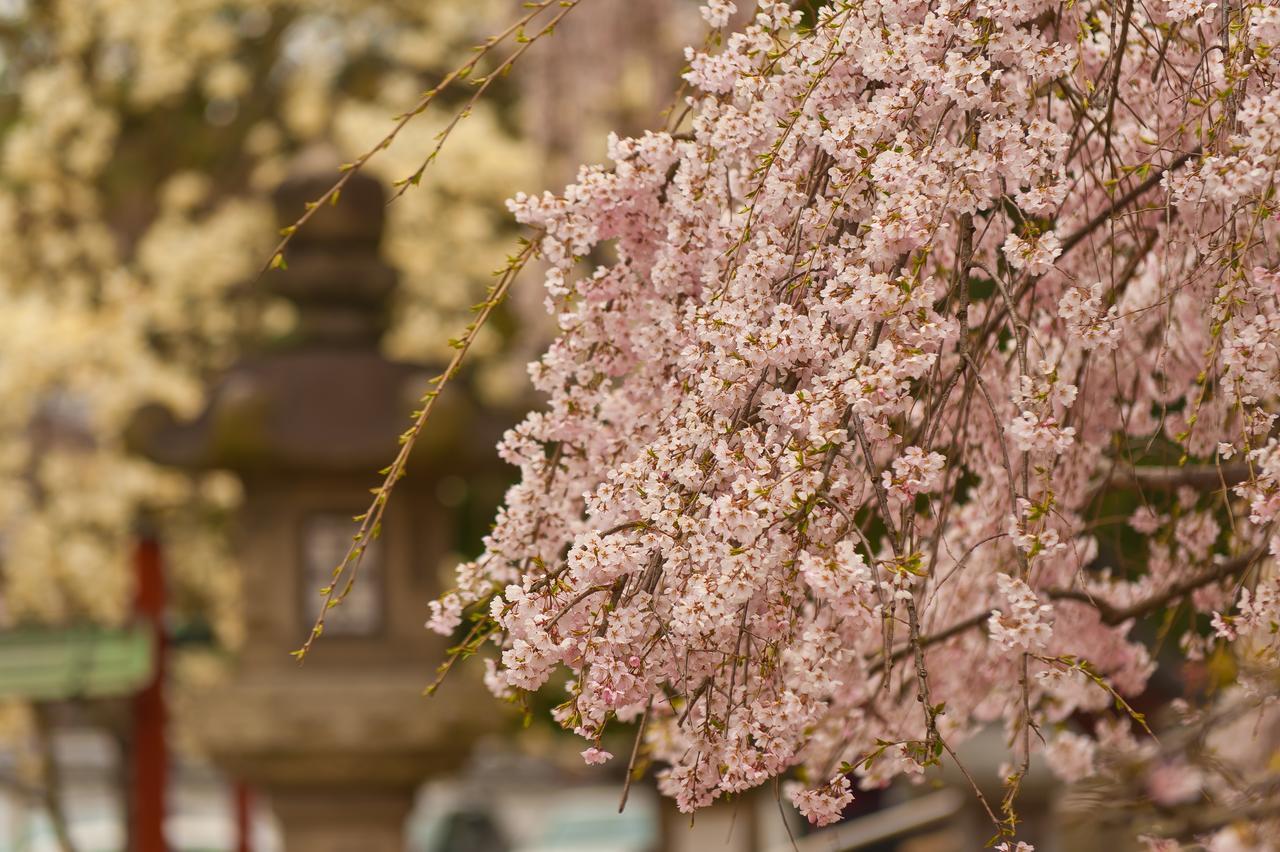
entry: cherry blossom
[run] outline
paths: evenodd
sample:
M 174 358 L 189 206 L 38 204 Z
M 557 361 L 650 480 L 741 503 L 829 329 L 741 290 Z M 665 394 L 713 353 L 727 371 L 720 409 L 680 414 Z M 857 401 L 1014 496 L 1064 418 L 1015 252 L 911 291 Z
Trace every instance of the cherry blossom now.
M 815 823 L 837 819 L 853 786 L 876 787 L 954 759 L 954 747 L 992 723 L 1006 731 L 1009 796 L 988 806 L 1004 849 L 1017 849 L 1015 795 L 1034 753 L 1071 781 L 1107 768 L 1102 756 L 1132 752 L 1146 722 L 1131 706 L 1157 666 L 1138 623 L 1171 611 L 1188 614 L 1187 654 L 1273 647 L 1259 629 L 1275 612 L 1275 588 L 1259 581 L 1280 511 L 1280 450 L 1271 434 L 1280 402 L 1276 163 L 1280 157 L 1280 100 L 1272 49 L 1279 30 L 1274 5 L 1128 4 L 832 2 L 807 15 L 782 2 L 761 2 L 746 25 L 689 50 L 688 96 L 671 129 L 608 140 L 608 165 L 584 166 L 563 194 L 516 195 L 509 207 L 536 234 L 558 337 L 528 372 L 547 403 L 506 435 L 499 450 L 520 472 L 478 560 L 462 565 L 432 624 L 446 633 L 472 617 L 463 648 L 499 647 L 498 688 L 536 689 L 566 669 L 573 685 L 555 720 L 595 744 L 616 723 L 641 719 L 639 747 L 660 765 L 658 784 L 686 812 L 791 771 L 810 781 L 791 800 Z M 727 28 L 731 3 L 708 3 L 706 21 Z M 1092 731 L 1064 729 L 1078 711 L 1102 718 Z M 1151 797 L 1182 790 L 1157 778 Z M 1276 655 L 1252 654 L 1264 673 Z
M 996 578 L 1001 595 L 1008 601 L 1010 611 L 1007 615 L 999 609 L 993 610 L 988 625 L 992 641 L 1006 650 L 1037 650 L 1046 647 L 1052 635 L 1051 619 L 1052 607 L 1041 602 L 1034 592 L 1022 581 L 1004 574 L 999 574 Z
M 814 790 L 799 789 L 791 794 L 791 799 L 801 814 L 817 825 L 825 825 L 838 821 L 845 807 L 854 799 L 848 778 L 842 775 L 834 778 L 824 787 Z
M 585 762 L 590 765 L 602 764 L 613 758 L 612 754 L 595 747 L 593 747 L 582 752 L 581 754 Z

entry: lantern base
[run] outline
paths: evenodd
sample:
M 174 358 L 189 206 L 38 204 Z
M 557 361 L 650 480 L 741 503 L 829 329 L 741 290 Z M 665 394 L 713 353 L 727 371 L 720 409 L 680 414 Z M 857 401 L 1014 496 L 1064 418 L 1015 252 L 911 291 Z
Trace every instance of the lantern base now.
M 280 822 L 286 852 L 404 852 L 407 819 L 413 805 L 414 790 L 403 788 L 356 790 L 349 788 L 275 788 L 267 790 L 272 807 Z

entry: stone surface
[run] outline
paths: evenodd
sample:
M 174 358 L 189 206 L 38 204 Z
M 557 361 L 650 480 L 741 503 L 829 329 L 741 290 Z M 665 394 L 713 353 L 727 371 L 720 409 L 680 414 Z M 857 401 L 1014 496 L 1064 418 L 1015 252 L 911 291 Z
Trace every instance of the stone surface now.
M 404 852 L 404 825 L 413 803 L 412 793 L 401 789 L 356 791 L 346 786 L 325 789 L 268 788 L 272 806 L 281 823 L 288 849 L 309 852 Z

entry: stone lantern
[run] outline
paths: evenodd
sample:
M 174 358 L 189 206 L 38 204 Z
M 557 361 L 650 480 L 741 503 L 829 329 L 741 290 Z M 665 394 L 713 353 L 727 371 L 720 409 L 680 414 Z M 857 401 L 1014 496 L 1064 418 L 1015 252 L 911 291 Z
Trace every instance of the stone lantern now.
M 387 508 L 381 537 L 366 552 L 355 588 L 343 605 L 330 611 L 324 634 L 301 667 L 290 654 L 308 634 L 333 568 L 341 562 L 383 467 L 388 464 L 434 369 L 386 360 L 378 350 L 397 276 L 378 256 L 386 199 L 376 181 L 357 174 L 344 188 L 339 205 L 319 211 L 291 244 L 288 269 L 270 272 L 259 283 L 295 304 L 298 329 L 286 345 L 247 356 L 214 385 L 207 409 L 193 422 L 179 423 L 157 409 L 142 413 L 133 428 L 134 443 L 157 462 L 193 469 L 230 469 L 243 479 L 245 498 L 238 524 L 237 554 L 243 568 L 247 639 L 231 682 L 188 700 L 183 723 L 210 755 L 231 774 L 267 796 L 282 825 L 288 852 L 402 852 L 404 823 L 419 783 L 457 766 L 471 741 L 494 721 L 477 684 L 462 677 L 429 700 L 421 692 L 444 657 L 446 643 L 423 628 L 428 602 L 437 592 L 437 564 L 452 545 L 452 519 L 434 497 L 441 477 L 467 476 L 469 461 L 496 440 L 496 428 L 484 428 L 462 396 L 444 397 Z M 313 154 L 311 168 L 303 161 L 275 195 L 280 219 L 290 223 L 335 178 L 336 165 Z

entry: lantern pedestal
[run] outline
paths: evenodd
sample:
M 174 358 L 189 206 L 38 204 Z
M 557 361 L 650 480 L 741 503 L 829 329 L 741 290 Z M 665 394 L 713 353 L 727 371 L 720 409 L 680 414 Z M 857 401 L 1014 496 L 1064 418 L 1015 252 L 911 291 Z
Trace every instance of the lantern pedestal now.
M 413 791 L 397 790 L 354 791 L 349 788 L 322 788 L 303 790 L 292 788 L 274 790 L 267 788 L 272 807 L 282 826 L 287 848 L 317 852 L 402 852 L 406 848 L 404 827 L 413 803 Z
M 426 668 L 387 667 L 357 674 L 309 664 L 298 670 L 241 674 L 224 687 L 188 693 L 181 698 L 182 725 L 227 772 L 265 795 L 282 826 L 286 851 L 301 852 L 401 852 L 405 819 L 421 781 L 455 771 L 467 757 L 469 744 L 491 727 L 492 716 L 475 710 L 488 705 L 475 682 L 462 680 L 446 685 L 435 698 L 422 697 Z

